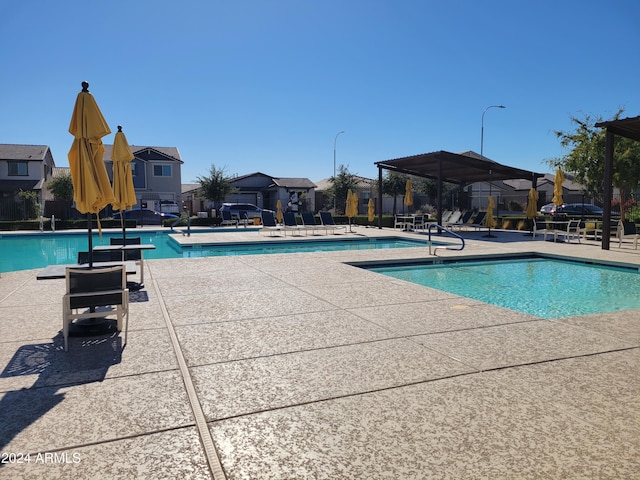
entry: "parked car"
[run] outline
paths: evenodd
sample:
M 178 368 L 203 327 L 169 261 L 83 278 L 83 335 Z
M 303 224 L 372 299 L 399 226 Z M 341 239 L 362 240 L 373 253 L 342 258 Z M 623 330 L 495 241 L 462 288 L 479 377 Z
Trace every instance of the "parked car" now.
M 171 200 L 161 200 L 160 203 L 160 212 L 163 213 L 169 213 L 178 215 L 180 214 L 180 210 L 178 205 L 175 201 Z
M 229 211 L 232 217 L 238 219 L 240 218 L 240 211 L 246 211 L 248 219 L 257 218 L 261 218 L 261 214 L 263 209 L 253 204 L 247 203 L 225 203 L 220 207 L 220 211 Z
M 540 210 L 540 214 L 545 215 L 553 215 L 554 211 L 555 211 L 556 205 L 553 203 L 549 203 L 543 206 L 542 206 Z
M 602 208 L 592 204 L 576 203 L 572 203 L 570 204 L 564 204 L 560 206 L 555 210 L 555 214 L 561 214 L 575 216 L 581 216 L 583 215 L 593 217 L 603 216 L 603 210 Z M 617 212 L 611 212 L 612 217 L 621 215 Z
M 163 213 L 147 208 L 137 208 L 139 209 L 125 210 L 124 215 L 125 219 L 135 219 L 139 224 L 146 225 L 161 225 L 165 219 L 175 219 L 179 218 L 177 215 L 168 213 Z M 113 216 L 116 219 L 120 220 L 120 212 L 115 212 Z

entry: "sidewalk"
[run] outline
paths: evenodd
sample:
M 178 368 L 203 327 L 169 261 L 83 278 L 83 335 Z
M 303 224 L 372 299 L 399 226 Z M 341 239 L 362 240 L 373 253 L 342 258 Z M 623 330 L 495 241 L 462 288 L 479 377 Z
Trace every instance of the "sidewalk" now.
M 576 317 L 549 321 L 382 276 L 343 262 L 429 257 L 423 248 L 157 260 L 146 261 L 146 289 L 132 294 L 128 343 L 122 350 L 121 337 L 71 338 L 68 354 L 63 351 L 60 320 L 64 280 L 36 280 L 36 270 L 1 274 L 0 288 L 0 478 L 147 479 L 381 479 L 474 478 L 509 479 L 637 478 L 640 470 L 640 310 Z M 629 243 L 603 252 L 596 243 L 562 244 L 532 240 L 521 233 L 492 231 L 499 237 L 488 242 L 481 232 L 466 232 L 467 246 L 463 252 L 437 251 L 442 256 L 482 255 L 490 253 L 539 252 L 640 264 L 640 255 Z M 238 232 L 238 238 L 265 240 L 256 232 Z M 375 235 L 381 231 L 358 227 L 359 235 Z

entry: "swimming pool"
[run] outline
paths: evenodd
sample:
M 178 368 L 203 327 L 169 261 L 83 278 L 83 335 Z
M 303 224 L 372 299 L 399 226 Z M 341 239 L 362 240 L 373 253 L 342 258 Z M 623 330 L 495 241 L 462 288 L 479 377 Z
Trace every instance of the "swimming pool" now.
M 145 259 L 181 258 L 220 256 L 331 251 L 419 247 L 425 247 L 427 242 L 390 237 L 380 239 L 372 238 L 346 238 L 321 240 L 281 241 L 263 241 L 209 245 L 181 246 L 168 235 L 174 232 L 166 230 L 162 231 L 129 232 L 127 236 L 141 237 L 141 243 L 155 245 L 157 249 L 145 251 Z M 38 268 L 53 264 L 68 264 L 77 262 L 77 252 L 87 250 L 88 244 L 87 231 L 83 232 L 64 233 L 10 234 L 0 234 L 0 272 L 6 272 Z M 109 244 L 110 238 L 121 237 L 121 232 L 103 232 L 102 239 L 95 231 L 93 237 L 93 246 Z M 224 231 L 217 229 L 219 235 L 224 235 Z
M 436 264 L 400 265 L 384 267 L 365 267 L 371 270 L 396 278 L 547 319 L 607 312 L 640 308 L 640 273 L 637 267 L 621 267 L 552 258 L 533 257 L 508 260 L 471 261 Z

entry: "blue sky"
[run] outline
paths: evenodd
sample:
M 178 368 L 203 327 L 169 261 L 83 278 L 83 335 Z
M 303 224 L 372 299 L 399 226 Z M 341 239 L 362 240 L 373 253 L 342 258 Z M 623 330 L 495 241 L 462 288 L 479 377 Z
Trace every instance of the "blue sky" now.
M 635 0 L 421 0 L 199 0 L 116 0 L 105 2 L 32 0 L 16 1 L 0 1 L 0 41 L 3 72 L 0 76 L 0 143 L 49 144 L 57 166 L 66 166 L 72 138 L 68 131 L 73 105 L 82 81 L 86 80 L 113 132 L 102 140 L 110 144 L 120 123 L 131 145 L 177 146 L 183 158 L 182 181 L 186 184 L 207 173 L 212 164 L 239 176 L 258 171 L 278 177 L 307 177 L 316 182 L 333 174 L 334 139 L 338 132 L 336 159 L 353 173 L 367 177 L 378 177 L 374 162 L 438 150 L 480 152 L 482 113 L 490 105 L 504 104 L 507 109 L 489 109 L 484 116 L 484 155 L 501 163 L 540 172 L 553 171 L 545 162 L 564 153 L 553 131 L 571 129 L 570 116 L 596 115 L 608 119 L 624 107 L 623 117 L 640 115 L 640 3 Z

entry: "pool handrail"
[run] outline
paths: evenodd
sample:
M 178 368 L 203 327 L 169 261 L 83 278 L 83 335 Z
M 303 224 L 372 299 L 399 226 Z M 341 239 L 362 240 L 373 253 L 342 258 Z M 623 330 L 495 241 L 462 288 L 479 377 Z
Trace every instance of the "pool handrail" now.
M 465 242 L 464 238 L 460 235 L 436 223 L 430 223 L 428 226 L 428 237 L 429 255 L 436 255 L 437 249 L 456 250 L 463 250 L 465 246 Z M 458 247 L 450 246 L 438 246 L 434 248 L 432 254 L 432 247 L 431 232 L 434 227 L 440 232 L 444 231 L 461 240 L 462 244 Z
M 174 226 L 178 225 L 181 221 L 185 220 L 185 216 L 181 216 L 173 223 L 171 225 L 171 230 L 174 231 Z M 190 237 L 190 216 L 188 215 L 186 216 L 187 226 L 187 231 L 186 236 Z M 183 237 L 185 234 L 185 232 L 181 230 L 178 230 L 179 233 L 182 233 Z

